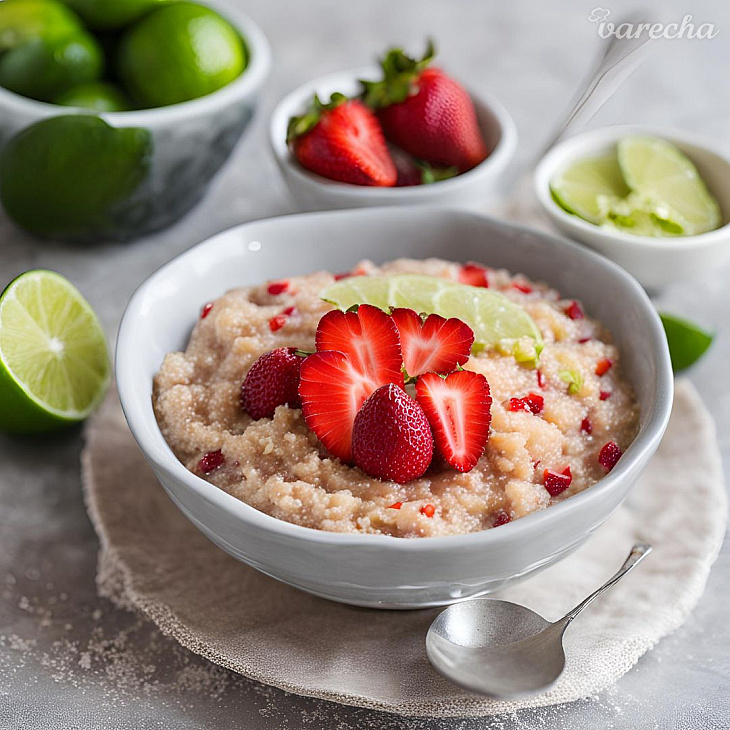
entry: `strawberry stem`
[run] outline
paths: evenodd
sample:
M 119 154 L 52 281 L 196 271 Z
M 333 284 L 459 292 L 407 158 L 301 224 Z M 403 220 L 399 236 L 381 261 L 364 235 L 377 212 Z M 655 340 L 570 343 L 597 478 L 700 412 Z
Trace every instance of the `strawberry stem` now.
M 402 48 L 396 47 L 389 49 L 380 62 L 383 73 L 383 79 L 379 81 L 360 80 L 363 90 L 362 96 L 364 103 L 373 108 L 380 108 L 404 101 L 409 96 L 417 92 L 415 84 L 420 74 L 430 63 L 436 55 L 435 46 L 433 40 L 429 38 L 424 56 L 419 60 L 406 55 Z
M 315 92 L 312 102 L 305 113 L 299 116 L 292 116 L 289 121 L 287 129 L 287 143 L 291 143 L 294 139 L 303 135 L 312 130 L 320 121 L 323 112 L 334 109 L 349 100 L 344 94 L 335 91 L 330 97 L 329 102 L 323 103 Z

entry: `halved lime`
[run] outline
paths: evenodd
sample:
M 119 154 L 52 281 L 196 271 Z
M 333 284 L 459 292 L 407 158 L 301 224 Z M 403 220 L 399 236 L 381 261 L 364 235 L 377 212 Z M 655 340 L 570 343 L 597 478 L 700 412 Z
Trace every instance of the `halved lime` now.
M 330 286 L 321 294 L 321 298 L 344 310 L 356 304 L 371 304 L 387 311 L 390 307 L 407 307 L 423 313 L 436 313 L 446 317 L 456 317 L 467 323 L 475 331 L 475 348 L 494 347 L 514 355 L 521 363 L 534 364 L 543 345 L 541 333 L 525 309 L 492 289 L 471 286 L 439 278 L 412 274 L 388 276 L 361 276 L 344 279 Z
M 11 282 L 0 297 L 0 430 L 10 433 L 30 433 L 46 431 L 80 421 L 87 417 L 105 394 L 110 376 L 110 367 L 105 337 L 95 313 L 77 289 L 59 274 L 44 270 L 34 270 L 21 275 Z
M 669 221 L 681 226 L 684 235 L 695 235 L 716 229 L 722 224 L 722 215 L 718 203 L 710 193 L 693 162 L 674 145 L 664 140 L 646 136 L 631 136 L 620 140 L 617 147 L 618 163 L 627 185 L 646 199 L 655 202 L 656 207 L 653 211 L 658 218 Z
M 568 212 L 576 215 L 594 224 L 601 224 L 605 219 L 611 205 L 625 197 L 629 192 L 621 172 L 615 152 L 598 157 L 582 159 L 568 166 L 556 174 L 550 181 L 550 190 L 555 201 Z
M 677 372 L 688 368 L 701 358 L 710 346 L 714 338 L 713 334 L 706 331 L 694 323 L 671 314 L 659 313 L 661 318 L 667 338 L 673 370 Z

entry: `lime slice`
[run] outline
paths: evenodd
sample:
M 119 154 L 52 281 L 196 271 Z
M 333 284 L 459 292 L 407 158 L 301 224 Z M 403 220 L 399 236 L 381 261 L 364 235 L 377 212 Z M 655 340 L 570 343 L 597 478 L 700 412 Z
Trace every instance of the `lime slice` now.
M 682 224 L 672 219 L 674 215 L 665 205 L 656 203 L 637 193 L 630 193 L 627 198 L 615 202 L 610 205 L 606 219 L 602 225 L 615 228 L 634 235 L 653 237 L 662 237 L 679 236 L 685 232 Z
M 713 334 L 706 331 L 690 321 L 669 314 L 659 313 L 661 318 L 667 338 L 673 370 L 678 372 L 689 367 L 699 360 L 710 346 L 714 338 Z
M 684 235 L 695 235 L 716 229 L 722 224 L 722 215 L 718 203 L 710 193 L 695 166 L 678 148 L 667 141 L 652 137 L 632 136 L 620 140 L 618 144 L 618 162 L 627 185 L 646 199 L 655 202 L 654 214 L 660 219 L 666 220 L 681 226 Z
M 568 212 L 576 215 L 594 224 L 601 224 L 605 219 L 611 205 L 626 196 L 629 192 L 621 172 L 614 152 L 599 157 L 582 159 L 572 164 L 556 174 L 550 181 L 550 190 L 555 201 Z
M 126 88 L 141 107 L 159 107 L 183 102 L 210 94 L 236 79 L 246 68 L 248 57 L 245 45 L 235 28 L 217 13 L 209 8 L 190 2 L 180 1 L 161 6 L 128 28 L 121 39 L 118 54 L 118 72 Z
M 330 286 L 321 294 L 321 298 L 344 310 L 356 304 L 371 304 L 387 311 L 390 307 L 407 307 L 423 313 L 436 313 L 446 317 L 456 317 L 470 325 L 475 335 L 475 349 L 493 347 L 513 355 L 522 363 L 535 365 L 543 344 L 540 331 L 525 309 L 494 290 L 466 285 L 434 277 L 408 274 L 389 276 L 363 276 L 344 279 Z
M 0 430 L 11 433 L 31 433 L 49 430 L 85 419 L 103 397 L 109 383 L 110 367 L 104 333 L 94 312 L 76 288 L 62 276 L 50 271 L 38 270 L 25 273 L 10 283 L 0 297 Z

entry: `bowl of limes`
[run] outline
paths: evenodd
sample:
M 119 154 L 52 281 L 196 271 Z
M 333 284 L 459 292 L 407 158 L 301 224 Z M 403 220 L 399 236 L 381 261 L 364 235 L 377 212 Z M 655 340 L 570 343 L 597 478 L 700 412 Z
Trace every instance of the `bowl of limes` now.
M 0 203 L 9 217 L 22 228 L 41 237 L 75 241 L 128 240 L 171 225 L 196 204 L 249 125 L 270 67 L 271 51 L 264 34 L 247 15 L 216 0 L 5 0 L 0 3 Z
M 563 141 L 545 155 L 534 172 L 534 188 L 542 208 L 554 224 L 567 235 L 599 251 L 623 266 L 649 290 L 657 290 L 672 283 L 695 280 L 712 270 L 730 261 L 730 159 L 705 140 L 683 132 L 634 126 L 614 126 L 589 131 Z

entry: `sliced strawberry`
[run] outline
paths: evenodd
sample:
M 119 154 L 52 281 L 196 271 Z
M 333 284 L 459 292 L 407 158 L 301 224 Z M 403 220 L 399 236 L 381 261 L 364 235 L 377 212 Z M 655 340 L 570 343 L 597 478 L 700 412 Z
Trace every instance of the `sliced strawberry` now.
M 299 390 L 305 421 L 331 453 L 344 461 L 352 461 L 352 431 L 355 418 L 366 399 L 381 386 L 390 383 L 403 387 L 404 383 L 401 367 L 401 352 L 397 329 L 392 319 L 378 308 L 368 305 L 361 305 L 356 312 L 330 311 L 319 322 L 316 334 L 317 353 L 307 357 L 302 365 Z
M 618 462 L 622 455 L 622 451 L 616 443 L 612 441 L 608 441 L 602 448 L 598 456 L 598 460 L 602 467 L 608 472 L 612 470 Z
M 466 370 L 455 372 L 443 378 L 435 373 L 427 373 L 419 377 L 416 386 L 417 399 L 430 422 L 437 448 L 450 465 L 461 472 L 471 471 L 483 454 L 488 438 L 491 419 L 491 399 L 489 386 L 483 375 Z
M 544 397 L 535 393 L 529 393 L 528 395 L 520 398 L 515 397 L 510 398 L 508 407 L 510 411 L 516 412 L 525 411 L 537 415 L 541 413 L 544 407 Z
M 359 100 L 349 100 L 341 94 L 333 94 L 329 103 L 324 105 L 315 94 L 311 108 L 302 116 L 292 118 L 289 123 L 287 140 L 300 164 L 307 169 L 332 180 L 359 185 L 372 186 L 394 186 L 398 175 L 395 166 L 388 151 L 380 124 L 373 112 Z
M 317 351 L 338 351 L 347 355 L 352 365 L 364 376 L 368 377 L 376 384 L 374 390 L 381 385 L 391 382 L 403 386 L 403 378 L 401 370 L 402 357 L 398 331 L 392 318 L 380 309 L 371 305 L 364 304 L 359 306 L 357 312 L 343 312 L 339 310 L 332 310 L 323 316 L 318 325 L 315 338 Z
M 429 423 L 420 405 L 401 388 L 391 383 L 377 389 L 365 402 L 355 418 L 352 436 L 352 448 L 355 464 L 367 474 L 376 478 L 404 483 L 423 475 L 432 461 L 433 449 L 433 439 Z
M 461 267 L 459 274 L 459 282 L 468 285 L 487 288 L 490 286 L 489 281 L 489 269 L 480 264 L 473 262 L 468 262 Z
M 455 370 L 457 366 L 465 364 L 469 358 L 474 340 L 474 334 L 470 327 L 456 317 L 447 319 L 436 314 L 431 314 L 424 319 L 413 310 L 404 308 L 395 308 L 391 315 L 399 334 L 404 367 L 407 374 L 412 377 L 428 372 L 446 374 Z

